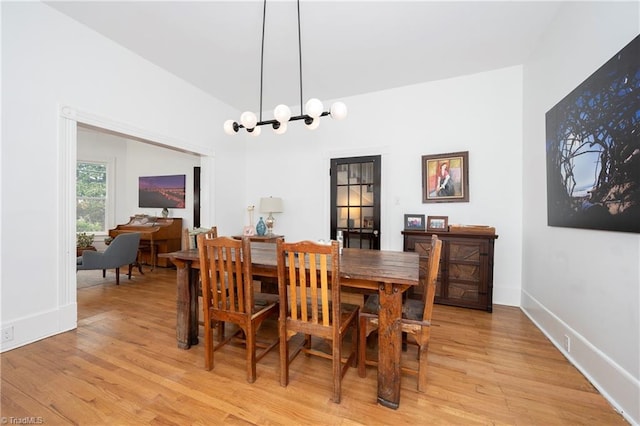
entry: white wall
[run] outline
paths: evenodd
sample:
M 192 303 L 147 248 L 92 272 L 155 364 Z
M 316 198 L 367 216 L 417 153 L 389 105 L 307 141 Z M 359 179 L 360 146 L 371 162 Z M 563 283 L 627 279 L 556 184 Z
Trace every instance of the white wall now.
M 636 234 L 552 227 L 547 226 L 547 201 L 545 179 L 545 113 L 635 37 L 640 29 L 640 2 L 566 3 L 525 67 L 524 90 L 525 95 L 523 184 L 524 200 L 523 290 L 522 307 L 565 354 L 632 422 L 640 423 L 640 236 Z M 563 347 L 565 334 L 571 338 L 570 354 Z
M 68 172 L 63 166 L 75 167 L 75 135 L 72 139 L 73 153 L 67 152 L 69 147 L 63 136 L 72 132 L 61 123 L 61 107 L 67 105 L 110 123 L 120 123 L 143 134 L 155 135 L 186 151 L 207 155 L 205 162 L 210 169 L 203 187 L 215 190 L 215 155 L 223 156 L 225 171 L 243 162 L 243 157 L 237 147 L 227 152 L 219 122 L 211 117 L 236 116 L 238 112 L 63 15 L 44 4 L 31 2 L 2 2 L 2 168 L 1 246 L 5 248 L 0 256 L 1 316 L 2 327 L 14 327 L 14 340 L 2 345 L 3 351 L 76 327 L 74 255 L 73 214 L 73 187 L 64 183 Z M 215 219 L 217 205 L 226 205 L 227 194 L 215 194 L 216 204 L 208 207 L 202 222 Z M 38 254 L 33 254 L 32 241 L 38 241 Z M 238 182 L 245 187 L 241 177 Z
M 127 182 L 127 198 L 125 206 L 118 212 L 117 223 L 126 223 L 132 214 L 139 213 L 161 217 L 162 208 L 138 208 L 138 177 L 143 176 L 173 175 L 186 174 L 186 180 L 185 209 L 169 208 L 169 217 L 178 217 L 183 218 L 183 227 L 193 227 L 193 189 L 194 173 L 193 168 L 200 165 L 200 158 L 192 154 L 183 153 L 135 141 L 127 141 L 127 157 L 129 158 L 126 176 Z
M 247 204 L 258 205 L 260 197 L 271 195 L 283 197 L 285 212 L 276 215 L 275 232 L 284 234 L 287 240 L 328 238 L 330 225 L 329 208 L 329 158 L 376 154 L 382 154 L 382 224 L 381 245 L 382 249 L 403 250 L 402 232 L 405 213 L 448 216 L 451 223 L 495 225 L 499 237 L 496 243 L 494 279 L 494 303 L 519 306 L 520 301 L 522 190 L 522 71 L 520 67 L 511 67 L 481 74 L 422 84 L 342 99 L 347 104 L 349 115 L 345 121 L 335 121 L 325 117 L 316 131 L 309 131 L 300 123 L 291 124 L 286 134 L 278 136 L 269 131 L 247 141 Z M 422 204 L 421 155 L 469 151 L 470 203 Z

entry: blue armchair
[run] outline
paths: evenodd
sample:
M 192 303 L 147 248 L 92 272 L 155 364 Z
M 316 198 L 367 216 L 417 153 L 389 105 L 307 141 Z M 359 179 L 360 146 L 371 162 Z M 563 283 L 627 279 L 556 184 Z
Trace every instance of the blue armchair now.
M 105 270 L 115 268 L 116 276 L 116 284 L 119 285 L 120 267 L 129 265 L 128 278 L 131 279 L 131 273 L 132 265 L 136 262 L 141 233 L 124 233 L 115 237 L 114 239 L 104 252 L 88 251 L 84 251 L 81 256 L 77 257 L 77 270 L 103 270 L 103 278 L 105 275 Z

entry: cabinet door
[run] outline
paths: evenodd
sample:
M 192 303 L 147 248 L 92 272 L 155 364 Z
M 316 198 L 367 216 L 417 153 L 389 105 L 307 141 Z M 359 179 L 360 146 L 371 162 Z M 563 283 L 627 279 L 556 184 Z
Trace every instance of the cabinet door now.
M 488 302 L 487 289 L 487 264 L 488 242 L 483 240 L 450 239 L 447 244 L 446 259 L 447 264 L 445 294 L 441 295 L 446 300 L 459 306 L 486 308 Z

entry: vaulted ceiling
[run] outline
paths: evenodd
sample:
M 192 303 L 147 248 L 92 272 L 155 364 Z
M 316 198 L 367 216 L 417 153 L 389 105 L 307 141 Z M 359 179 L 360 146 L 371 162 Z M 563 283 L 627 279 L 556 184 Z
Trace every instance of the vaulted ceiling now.
M 562 2 L 512 1 L 321 1 L 302 0 L 300 4 L 303 98 L 334 99 L 484 71 L 523 63 L 561 6 Z M 124 1 L 54 1 L 47 4 L 173 74 L 240 110 L 259 111 L 260 63 L 263 1 Z M 267 112 L 278 104 L 299 105 L 299 69 L 296 1 L 290 0 L 266 2 L 266 20 L 264 53 L 263 108 Z

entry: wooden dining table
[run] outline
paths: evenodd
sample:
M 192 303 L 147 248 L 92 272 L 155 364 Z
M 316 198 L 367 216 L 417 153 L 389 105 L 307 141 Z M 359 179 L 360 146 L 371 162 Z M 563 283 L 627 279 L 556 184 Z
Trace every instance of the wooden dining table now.
M 342 286 L 378 293 L 380 302 L 378 337 L 379 341 L 378 370 L 378 403 L 387 407 L 397 409 L 399 405 L 401 372 L 400 363 L 402 348 L 401 323 L 402 293 L 419 282 L 419 254 L 411 252 L 385 251 L 345 248 L 340 260 L 340 274 Z M 180 348 L 187 349 L 198 343 L 198 308 L 198 289 L 199 259 L 197 249 L 166 253 L 158 255 L 170 259 L 177 269 L 177 321 L 176 325 L 177 343 Z M 273 278 L 277 276 L 277 267 L 276 244 L 252 241 L 251 246 L 252 267 L 254 279 L 259 280 L 263 277 Z

